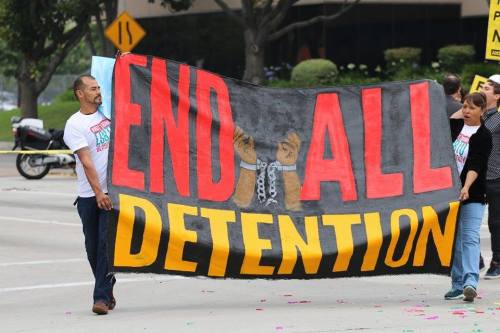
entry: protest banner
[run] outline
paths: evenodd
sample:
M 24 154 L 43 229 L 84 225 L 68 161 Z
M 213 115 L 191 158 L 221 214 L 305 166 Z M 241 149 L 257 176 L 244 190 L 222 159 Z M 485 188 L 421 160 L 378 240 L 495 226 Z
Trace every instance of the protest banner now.
M 486 46 L 486 52 L 485 59 L 491 60 L 500 61 L 500 0 L 491 0 L 490 3 L 489 13 L 488 26 Z
M 457 199 L 460 185 L 453 155 L 442 86 L 428 80 L 388 83 L 366 86 L 330 87 L 306 89 L 276 89 L 257 86 L 168 60 L 149 56 L 127 54 L 116 59 L 113 80 L 112 137 L 109 158 L 108 178 L 110 194 L 114 205 L 109 224 L 109 259 L 115 272 L 144 272 L 238 278 L 322 278 L 387 274 L 428 273 L 446 274 L 451 266 L 458 208 Z
M 482 86 L 488 79 L 485 77 L 479 75 L 475 75 L 469 91 L 469 94 L 471 94 L 474 92 L 478 92 L 481 90 Z

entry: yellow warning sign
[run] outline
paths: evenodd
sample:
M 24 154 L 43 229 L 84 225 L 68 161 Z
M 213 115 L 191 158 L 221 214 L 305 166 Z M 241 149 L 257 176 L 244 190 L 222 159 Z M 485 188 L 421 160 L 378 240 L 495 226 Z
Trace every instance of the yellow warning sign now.
M 500 0 L 491 0 L 490 3 L 489 16 L 487 37 L 486 50 L 486 59 L 500 61 Z
M 105 33 L 106 37 L 122 52 L 128 52 L 132 50 L 146 34 L 142 27 L 125 11 L 124 11 L 106 28 Z
M 469 93 L 478 92 L 479 92 L 482 86 L 487 80 L 487 78 L 479 75 L 475 75 L 473 82 L 470 89 Z

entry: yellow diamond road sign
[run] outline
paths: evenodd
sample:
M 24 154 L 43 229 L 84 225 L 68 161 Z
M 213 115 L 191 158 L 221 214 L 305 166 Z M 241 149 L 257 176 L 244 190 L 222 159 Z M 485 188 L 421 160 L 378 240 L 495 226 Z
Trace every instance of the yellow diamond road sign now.
M 106 28 L 105 33 L 106 37 L 113 42 L 113 43 L 120 51 L 124 52 L 128 52 L 132 50 L 136 45 L 146 34 L 142 27 L 125 11 L 124 11 Z

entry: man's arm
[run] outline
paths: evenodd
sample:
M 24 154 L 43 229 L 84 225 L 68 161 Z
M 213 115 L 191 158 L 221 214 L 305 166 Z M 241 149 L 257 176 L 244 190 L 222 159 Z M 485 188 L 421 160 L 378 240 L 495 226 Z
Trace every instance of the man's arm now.
M 450 119 L 461 119 L 465 118 L 463 116 L 462 108 L 459 109 L 459 110 L 454 113 L 450 116 Z
M 103 192 L 100 185 L 99 178 L 91 157 L 88 147 L 84 147 L 75 152 L 80 160 L 82 164 L 85 174 L 90 185 L 92 189 L 96 196 L 97 205 L 101 209 L 108 210 L 112 210 L 112 204 L 111 200 L 108 195 Z

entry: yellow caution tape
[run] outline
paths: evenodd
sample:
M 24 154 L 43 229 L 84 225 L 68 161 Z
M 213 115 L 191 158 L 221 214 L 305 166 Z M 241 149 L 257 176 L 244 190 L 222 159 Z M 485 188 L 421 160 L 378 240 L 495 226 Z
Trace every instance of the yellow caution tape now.
M 47 155 L 68 154 L 73 154 L 73 151 L 69 150 L 0 150 L 0 154 L 36 154 Z

